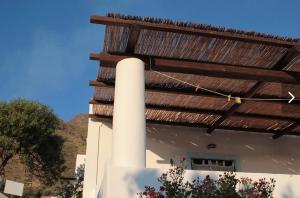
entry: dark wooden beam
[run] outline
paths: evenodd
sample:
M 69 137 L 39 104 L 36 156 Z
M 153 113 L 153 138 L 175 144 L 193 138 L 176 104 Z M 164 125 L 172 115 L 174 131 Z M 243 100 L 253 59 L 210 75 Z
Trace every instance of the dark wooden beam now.
M 161 93 L 172 94 L 177 95 L 177 94 L 189 96 L 202 96 L 207 98 L 218 99 L 223 99 L 225 98 L 217 95 L 214 95 L 204 91 L 199 91 L 195 92 L 195 89 L 181 89 L 179 90 L 175 88 L 164 88 L 152 86 L 150 86 L 146 84 L 145 87 L 147 92 Z M 114 83 L 108 82 L 101 82 L 94 80 L 90 80 L 89 83 L 90 86 L 106 88 L 114 88 Z
M 145 87 L 147 92 L 156 92 L 160 94 L 174 94 L 174 96 L 178 95 L 195 96 L 200 96 L 213 99 L 223 99 L 221 100 L 227 99 L 222 96 L 219 96 L 206 91 L 198 90 L 196 92 L 194 88 L 188 88 L 180 89 L 164 87 L 159 87 L 146 84 Z M 114 82 L 108 81 L 89 80 L 89 84 L 90 86 L 106 88 L 114 88 Z M 287 101 L 274 100 L 274 101 L 267 100 L 263 102 L 272 104 L 277 105 L 287 104 Z M 300 108 L 300 101 L 296 101 L 289 105 L 293 105 L 296 108 Z M 271 97 L 271 96 L 267 98 L 269 99 L 271 98 L 276 99 L 280 99 L 277 97 Z M 246 97 L 246 94 L 242 94 L 241 97 Z M 223 93 L 226 94 L 231 94 L 229 93 Z
M 297 48 L 292 48 L 287 51 L 287 52 L 274 66 L 273 64 L 272 70 L 281 70 L 288 65 L 290 61 L 294 58 L 299 55 L 298 52 L 299 51 L 295 49 Z M 237 111 L 243 104 L 244 103 L 240 104 L 235 104 L 219 119 L 213 124 L 213 126 L 208 129 L 207 132 L 210 133 L 214 130 L 225 120 Z M 249 98 L 253 97 L 256 93 L 258 91 L 263 87 L 264 83 L 265 82 L 259 81 L 252 87 L 246 95 L 247 98 Z M 275 139 L 278 138 L 277 134 L 278 135 L 280 133 L 277 133 L 276 136 L 276 138 L 272 137 Z
M 286 71 L 280 71 L 268 69 L 262 69 L 247 67 L 241 67 L 233 66 L 208 63 L 204 63 L 187 61 L 176 60 L 172 60 L 161 58 L 152 58 L 152 69 L 157 71 L 166 72 L 182 73 L 189 74 L 202 75 L 206 76 L 227 78 L 245 80 L 251 80 L 268 82 L 287 83 L 300 85 L 300 73 L 296 72 Z M 136 55 L 126 56 L 128 55 L 114 55 L 106 53 L 97 54 L 93 53 L 89 56 L 91 60 L 99 60 L 102 62 L 108 63 L 103 65 L 110 67 L 114 67 L 116 63 L 123 59 L 131 57 L 135 57 L 140 58 L 148 65 L 149 61 L 149 57 L 147 58 Z M 149 65 L 148 67 L 145 69 L 149 69 Z
M 140 30 L 139 26 L 135 25 L 134 25 L 130 27 L 129 32 L 129 37 L 127 43 L 126 49 L 126 53 L 134 53 L 135 46 L 138 40 L 140 32 Z
M 146 108 L 151 110 L 172 111 L 187 113 L 207 114 L 212 115 L 219 116 L 223 116 L 226 111 L 216 110 L 211 110 L 199 108 L 190 108 L 177 106 L 167 105 L 169 106 L 164 106 L 156 104 L 146 104 Z M 266 120 L 276 120 L 293 122 L 297 120 L 295 118 L 280 116 L 271 115 L 267 115 L 251 113 L 234 112 L 231 116 L 237 116 L 243 118 L 252 118 Z M 97 100 L 94 99 L 90 101 L 90 104 L 93 104 L 113 106 L 113 101 L 109 101 Z
M 292 130 L 296 129 L 299 125 L 300 127 L 300 118 L 296 120 L 292 123 L 292 124 L 283 130 L 281 131 L 276 132 L 272 137 L 273 139 L 277 139 L 282 136 L 288 134 L 292 132 Z
M 273 69 L 283 70 L 284 69 L 288 66 L 293 59 L 299 56 L 300 56 L 300 47 L 298 46 L 294 46 L 293 48 L 289 48 L 285 54 L 273 67 Z M 296 119 L 293 124 L 292 124 L 288 127 L 281 131 L 276 133 L 272 136 L 273 139 L 277 139 L 282 136 L 288 133 L 299 126 L 300 124 L 300 119 L 298 120 Z
M 159 23 L 155 23 L 133 20 L 128 20 L 103 16 L 90 16 L 90 22 L 96 24 L 100 24 L 114 26 L 122 26 L 129 27 L 133 25 L 137 25 L 141 27 L 141 29 L 155 30 L 157 31 L 172 32 L 176 33 L 196 35 L 203 36 L 218 38 L 231 40 L 235 40 L 247 42 L 257 43 L 261 44 L 262 43 L 269 45 L 279 46 L 284 47 L 291 47 L 295 45 L 299 45 L 298 42 L 291 41 L 287 41 L 274 38 L 269 38 L 238 33 L 230 32 L 224 32 L 212 30 L 201 29 L 189 27 L 183 27 L 174 25 Z
M 272 68 L 272 70 L 281 70 L 286 66 L 287 66 L 292 59 L 295 58 L 298 52 L 294 49 L 296 48 L 292 48 L 292 50 L 288 50 L 288 51 Z M 219 125 L 238 110 L 243 104 L 244 103 L 240 104 L 235 104 L 220 118 L 206 131 L 209 133 L 213 132 Z M 259 81 L 247 92 L 246 97 L 249 98 L 253 97 L 256 93 L 258 91 L 263 87 L 264 83 L 265 82 Z M 294 53 L 297 52 L 296 54 Z
M 182 58 L 168 57 L 163 57 L 155 55 L 152 56 L 140 54 L 131 53 L 121 52 L 104 52 L 112 55 L 114 55 L 128 57 L 136 57 L 144 61 L 147 68 L 148 69 L 149 69 L 149 65 L 150 59 L 151 57 L 152 62 L 156 59 L 161 59 L 173 61 L 180 61 L 191 62 L 212 64 L 216 64 L 226 66 L 244 67 L 248 67 L 256 69 L 265 69 L 259 66 L 253 66 L 249 65 L 247 66 L 239 64 L 233 63 L 234 64 L 226 63 L 218 63 L 202 61 L 198 61 L 193 59 Z M 90 60 L 100 60 L 96 57 L 100 54 L 93 52 L 95 53 L 90 53 Z M 115 62 L 114 64 L 113 62 L 110 67 L 114 67 Z M 106 63 L 107 65 L 107 62 Z
M 243 103 L 239 104 L 235 103 L 225 114 L 221 117 L 209 128 L 208 127 L 207 133 L 211 133 L 217 128 L 221 125 L 220 124 L 232 115 L 243 105 L 246 103 Z M 253 97 L 254 95 L 258 90 L 262 88 L 263 84 L 262 82 L 257 82 L 247 93 L 245 97 L 248 98 Z
M 187 113 L 196 113 L 201 114 L 199 113 L 215 115 L 217 116 L 220 115 L 225 111 L 210 110 L 197 108 L 191 108 L 175 106 L 167 105 L 169 106 L 164 106 L 156 104 L 146 104 L 146 108 L 150 110 L 154 110 L 169 111 L 173 111 Z M 113 105 L 113 101 L 106 101 L 93 99 L 89 102 L 90 104 L 107 105 L 112 107 Z M 243 112 L 239 115 L 243 116 Z
M 273 69 L 282 70 L 289 65 L 290 62 L 295 58 L 299 56 L 300 56 L 300 51 L 299 47 L 292 47 L 294 48 L 289 48 L 285 54 L 283 56 L 273 67 Z
M 93 114 L 89 114 L 89 118 L 90 118 L 102 121 L 107 121 L 112 122 L 112 118 L 114 118 L 112 116 L 98 115 Z
M 174 122 L 158 120 L 151 120 L 147 119 L 146 121 L 148 125 L 149 124 L 167 125 L 174 126 L 186 127 L 197 128 L 208 128 L 209 126 L 207 125 L 194 123 L 180 122 Z M 277 132 L 274 130 L 268 130 L 255 128 L 251 128 L 233 127 L 228 127 L 220 126 L 218 129 L 231 131 L 246 132 L 262 133 L 273 134 Z M 89 117 L 93 119 L 99 120 L 103 121 L 102 120 L 111 122 L 112 120 L 112 116 L 105 116 L 101 115 L 89 114 Z M 299 136 L 300 134 L 300 133 L 297 133 L 291 132 L 286 135 L 292 135 Z

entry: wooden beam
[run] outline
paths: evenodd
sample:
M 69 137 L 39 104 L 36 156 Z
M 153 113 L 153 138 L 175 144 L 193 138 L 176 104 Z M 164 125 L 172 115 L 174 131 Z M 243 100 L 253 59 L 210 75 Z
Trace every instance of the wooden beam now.
M 152 69 L 158 71 L 165 72 L 169 72 L 191 74 L 208 76 L 213 77 L 218 77 L 235 79 L 246 80 L 252 80 L 268 82 L 287 83 L 300 85 L 300 73 L 296 72 L 286 71 L 280 71 L 268 69 L 262 69 L 247 67 L 241 67 L 217 64 L 196 62 L 177 60 L 172 60 L 160 58 L 152 58 Z M 128 55 L 114 55 L 106 53 L 97 54 L 93 53 L 89 56 L 91 60 L 99 60 L 104 63 L 105 66 L 111 67 L 115 65 L 119 61 L 126 58 L 132 57 L 136 57 L 142 59 L 148 66 L 149 61 L 149 57 L 147 58 L 136 55 L 126 56 Z M 149 66 L 145 68 L 149 70 Z
M 146 120 L 147 124 L 169 125 L 172 126 L 188 127 L 195 128 L 208 128 L 209 126 L 207 125 L 194 123 L 180 122 L 174 122 L 158 120 L 150 120 L 148 119 Z M 233 127 L 229 127 L 221 126 L 218 129 L 231 131 L 246 132 L 262 133 L 273 134 L 277 132 L 274 130 L 268 130 L 252 128 Z M 105 116 L 101 115 L 89 114 L 89 117 L 93 119 L 96 119 L 108 121 L 112 122 L 112 116 Z M 286 135 L 291 135 L 300 136 L 300 133 L 297 133 L 291 132 Z
M 243 104 L 243 103 L 241 104 L 234 104 L 225 114 L 225 115 L 218 119 L 207 131 L 209 133 L 213 132 L 220 124 L 237 111 Z M 282 70 L 294 57 L 295 59 L 295 54 L 294 52 L 296 51 L 294 47 L 292 51 L 292 53 L 290 49 L 272 68 L 274 70 Z M 246 97 L 249 98 L 253 97 L 256 93 L 258 91 L 264 86 L 264 82 L 260 81 L 259 81 L 247 92 Z
M 196 92 L 195 93 L 195 89 L 181 89 L 179 90 L 175 88 L 164 88 L 152 86 L 150 86 L 146 84 L 145 87 L 147 92 L 154 92 L 161 93 L 172 94 L 176 95 L 179 94 L 189 96 L 201 96 L 214 99 L 223 99 L 225 98 L 217 95 L 214 95 L 204 91 L 199 90 Z M 103 82 L 101 82 L 93 80 L 90 80 L 89 84 L 90 86 L 108 88 L 114 88 L 114 83 L 108 82 L 101 81 Z
M 184 27 L 168 24 L 159 23 L 145 22 L 143 21 L 123 19 L 104 16 L 90 16 L 90 22 L 96 24 L 100 24 L 112 26 L 122 26 L 129 27 L 127 26 L 137 25 L 141 27 L 141 29 L 145 29 L 159 31 L 170 32 L 195 35 L 210 37 L 225 39 L 232 40 L 236 40 L 246 42 L 248 42 L 271 45 L 285 47 L 290 47 L 295 45 L 299 45 L 299 43 L 294 41 L 287 41 L 274 38 L 268 38 L 260 36 L 256 36 L 238 33 L 230 32 L 224 32 L 213 30 L 199 29 L 201 28 Z
M 289 48 L 285 54 L 283 56 L 273 67 L 273 69 L 282 70 L 289 65 L 290 62 L 295 58 L 299 56 L 300 56 L 300 51 L 299 47 L 292 47 L 294 48 Z
M 283 130 L 281 131 L 276 132 L 272 137 L 273 139 L 277 139 L 282 136 L 287 134 L 291 133 L 291 131 L 295 129 L 299 126 L 300 126 L 300 118 L 298 119 L 292 124 Z
M 196 92 L 194 88 L 188 89 L 190 88 L 179 89 L 173 88 L 169 88 L 165 87 L 165 88 L 153 86 L 146 84 L 145 87 L 147 92 L 156 92 L 160 94 L 172 94 L 177 95 L 196 96 L 200 96 L 213 99 L 222 99 L 223 101 L 224 97 L 222 96 L 216 95 L 206 91 L 198 90 Z M 106 88 L 114 88 L 114 82 L 91 80 L 90 79 L 89 84 L 90 86 Z M 272 104 L 277 105 L 287 104 L 287 101 L 274 100 L 274 101 L 267 100 L 263 102 Z M 299 103 L 300 105 L 300 101 L 296 101 L 289 105 L 293 105 L 296 108 L 300 108 Z M 268 97 L 269 100 L 271 98 L 276 99 L 280 99 L 277 97 Z M 246 93 L 240 96 L 242 97 L 246 97 Z M 224 93 L 227 94 L 231 94 L 229 93 Z
M 127 43 L 126 49 L 126 53 L 134 53 L 135 46 L 138 40 L 140 32 L 140 30 L 139 26 L 134 25 L 130 27 L 129 33 L 129 37 Z
M 190 108 L 175 106 L 167 105 L 169 106 L 164 106 L 156 104 L 146 104 L 146 108 L 150 110 L 154 110 L 169 111 L 173 111 L 187 113 L 199 113 L 215 115 L 217 116 L 223 114 L 221 113 L 225 111 L 217 111 L 204 109 L 196 108 Z M 107 105 L 112 107 L 113 105 L 113 101 L 106 101 L 93 99 L 89 102 L 90 104 Z M 243 117 L 243 114 L 239 114 L 242 115 Z
M 220 124 L 232 115 L 243 105 L 246 103 L 239 104 L 235 103 L 227 112 L 214 123 L 213 124 L 209 129 L 208 127 L 207 133 L 211 133 L 217 128 L 221 125 Z M 245 97 L 247 98 L 252 97 L 253 97 L 256 92 L 260 89 L 262 88 L 263 84 L 262 82 L 257 82 L 247 93 Z
M 222 116 L 228 111 L 215 110 L 211 110 L 199 108 L 190 108 L 177 106 L 167 105 L 169 106 L 164 106 L 156 104 L 146 104 L 146 108 L 149 109 L 154 110 L 169 111 L 173 111 L 187 113 L 208 114 L 218 116 Z M 297 119 L 289 117 L 281 116 L 267 115 L 251 113 L 234 112 L 232 115 L 241 117 L 242 118 L 252 118 L 266 120 L 274 120 L 287 121 L 292 122 L 296 120 Z M 97 100 L 94 99 L 90 101 L 90 104 L 99 104 L 113 106 L 113 101 L 109 101 Z
M 246 67 L 257 69 L 265 69 L 259 66 L 247 66 L 239 64 L 221 63 L 208 62 L 202 61 L 198 61 L 193 59 L 189 59 L 169 57 L 163 57 L 155 55 L 152 56 L 140 54 L 131 53 L 121 52 L 103 52 L 101 53 L 106 53 L 110 55 L 123 56 L 125 57 L 123 58 L 136 57 L 144 61 L 147 67 L 148 70 L 149 68 L 149 63 L 151 58 L 151 62 L 152 61 L 156 59 L 161 59 L 175 61 L 179 61 L 192 62 L 201 63 L 214 64 L 226 66 L 243 67 L 243 68 Z M 90 60 L 100 61 L 99 60 L 99 53 L 92 52 L 91 54 L 90 52 Z M 114 64 L 116 63 L 111 62 L 107 62 L 101 61 L 104 63 L 112 65 L 109 67 L 114 67 Z
M 283 70 L 284 69 L 288 66 L 293 59 L 299 56 L 300 56 L 300 48 L 299 46 L 295 46 L 292 48 L 288 49 L 284 56 L 273 66 L 273 69 Z M 296 119 L 293 124 L 292 124 L 288 127 L 282 131 L 280 132 L 275 133 L 272 137 L 273 139 L 277 139 L 282 136 L 286 134 L 296 128 L 300 125 L 300 119 L 298 120 Z

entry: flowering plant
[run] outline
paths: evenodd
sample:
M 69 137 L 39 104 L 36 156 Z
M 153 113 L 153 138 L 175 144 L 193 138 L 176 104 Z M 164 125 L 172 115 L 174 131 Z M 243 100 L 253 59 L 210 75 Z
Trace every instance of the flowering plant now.
M 161 185 L 158 191 L 154 187 L 146 186 L 144 192 L 138 193 L 139 198 L 271 198 L 275 187 L 275 180 L 271 178 L 269 182 L 264 178 L 254 181 L 249 178 L 243 178 L 237 179 L 235 174 L 231 172 L 226 172 L 223 174 L 216 180 L 212 179 L 208 174 L 204 179 L 197 178 L 191 182 L 189 181 L 184 182 L 184 174 L 185 172 L 184 165 L 185 157 L 180 162 L 180 166 L 175 166 L 159 177 L 158 180 Z

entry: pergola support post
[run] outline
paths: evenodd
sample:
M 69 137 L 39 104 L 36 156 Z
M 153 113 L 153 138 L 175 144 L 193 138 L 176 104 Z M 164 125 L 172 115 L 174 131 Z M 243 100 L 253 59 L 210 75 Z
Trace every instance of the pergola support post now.
M 127 58 L 118 62 L 116 69 L 115 94 L 114 97 L 113 124 L 113 138 L 112 161 L 113 165 L 116 166 L 130 167 L 145 168 L 146 160 L 146 131 L 145 108 L 145 91 L 144 62 L 136 58 Z

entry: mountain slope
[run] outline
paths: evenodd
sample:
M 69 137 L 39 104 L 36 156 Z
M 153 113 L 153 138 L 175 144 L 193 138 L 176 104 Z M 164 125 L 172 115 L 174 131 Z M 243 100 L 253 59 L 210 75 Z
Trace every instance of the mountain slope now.
M 88 114 L 78 114 L 74 118 L 67 122 L 62 123 L 59 129 L 55 131 L 55 134 L 59 136 L 64 139 L 63 151 L 65 162 L 66 169 L 61 176 L 65 177 L 74 177 L 75 166 L 76 160 L 76 154 L 85 154 L 86 144 L 87 131 L 88 121 Z M 48 186 L 44 186 L 40 184 L 37 179 L 31 177 L 26 171 L 24 166 L 20 162 L 20 161 L 17 155 L 8 165 L 6 169 L 6 177 L 7 179 L 25 183 L 25 191 L 37 191 L 39 190 L 45 193 L 49 192 L 50 193 L 55 191 L 55 189 L 60 185 L 59 181 L 56 185 L 50 187 Z

